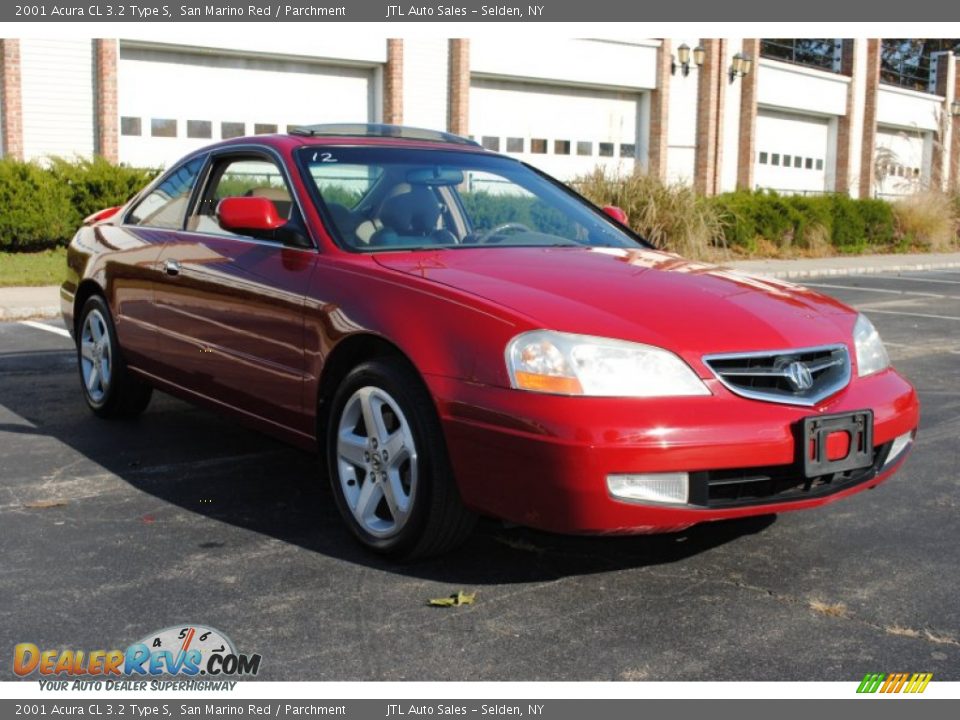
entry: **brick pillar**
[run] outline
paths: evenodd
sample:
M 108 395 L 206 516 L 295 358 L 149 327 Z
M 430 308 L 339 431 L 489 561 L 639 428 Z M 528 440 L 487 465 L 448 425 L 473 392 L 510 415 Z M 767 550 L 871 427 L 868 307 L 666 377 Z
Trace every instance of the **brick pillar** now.
M 95 129 L 96 135 L 95 152 L 114 164 L 119 161 L 118 143 L 119 139 L 119 120 L 117 82 L 118 58 L 118 41 L 114 39 L 94 39 L 95 86 Z
M 19 39 L 1 39 L 0 44 L 0 94 L 0 108 L 2 108 L 2 150 L 4 156 L 23 160 L 22 94 L 21 87 L 20 50 Z
M 469 39 L 450 39 L 449 44 L 449 91 L 448 128 L 449 132 L 466 137 L 469 131 L 470 60 Z
M 723 41 L 716 39 L 704 39 L 700 41 L 706 52 L 705 61 L 698 78 L 697 127 L 695 157 L 694 188 L 703 195 L 714 195 L 717 189 L 719 170 L 720 118 L 722 111 L 724 74 L 723 69 Z
M 853 167 L 852 134 L 856 126 L 859 109 L 856 102 L 857 92 L 857 65 L 858 61 L 855 50 L 856 46 L 855 41 L 851 39 L 845 39 L 842 43 L 841 73 L 851 79 L 847 89 L 845 114 L 838 119 L 836 157 L 836 172 L 834 182 L 834 192 L 849 193 L 853 183 L 852 173 Z
M 875 162 L 877 118 L 877 104 L 880 76 L 880 51 L 881 47 L 879 39 L 867 39 L 863 132 L 859 186 L 859 194 L 861 198 L 872 198 L 875 184 Z
M 399 39 L 387 39 L 387 61 L 383 71 L 383 98 L 382 121 L 387 124 L 402 124 L 403 120 L 403 59 L 404 55 L 403 40 Z
M 951 53 L 940 55 L 938 59 L 937 74 L 936 94 L 944 97 L 939 125 L 933 148 L 931 174 L 931 188 L 939 190 L 946 189 L 950 171 L 953 122 L 951 116 L 951 105 L 955 98 L 956 70 L 956 57 Z
M 756 132 L 758 77 L 760 69 L 760 39 L 743 39 L 742 52 L 753 59 L 752 72 L 739 80 L 741 97 L 739 125 L 739 148 L 737 162 L 737 189 L 753 190 L 756 158 Z
M 647 173 L 664 181 L 667 175 L 668 130 L 669 108 L 669 95 L 671 76 L 672 50 L 671 40 L 664 38 L 657 52 L 656 86 L 650 95 L 650 111 Z
M 952 117 L 952 126 L 951 149 L 949 163 L 951 169 L 950 176 L 950 190 L 955 193 L 960 193 L 960 115 Z M 955 99 L 960 99 L 960 72 L 955 72 L 954 93 Z

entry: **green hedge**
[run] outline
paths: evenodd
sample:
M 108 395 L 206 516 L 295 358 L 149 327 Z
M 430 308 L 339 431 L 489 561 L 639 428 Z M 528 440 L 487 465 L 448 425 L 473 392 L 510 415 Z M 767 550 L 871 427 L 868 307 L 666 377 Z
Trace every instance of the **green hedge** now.
M 29 251 L 55 247 L 67 243 L 85 217 L 99 210 L 124 203 L 155 176 L 159 170 L 133 168 L 115 165 L 101 158 L 70 161 L 60 158 L 51 158 L 47 163 L 25 162 L 8 159 L 0 159 L 0 250 Z
M 764 250 L 764 242 L 781 250 L 814 250 L 826 243 L 840 253 L 860 253 L 894 248 L 898 242 L 897 219 L 892 205 L 882 200 L 868 199 L 852 199 L 844 195 L 804 196 L 789 196 L 763 191 L 738 191 L 717 196 L 712 200 L 724 219 L 724 237 L 728 245 L 752 253 Z

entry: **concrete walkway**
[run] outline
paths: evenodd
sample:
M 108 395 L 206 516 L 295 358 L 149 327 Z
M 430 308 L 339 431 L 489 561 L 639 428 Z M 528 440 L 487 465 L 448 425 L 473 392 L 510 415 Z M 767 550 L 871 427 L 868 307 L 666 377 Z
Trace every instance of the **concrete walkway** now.
M 60 313 L 59 286 L 45 286 L 43 287 L 0 287 L 0 321 L 7 321 L 57 317 Z
M 748 274 L 797 280 L 834 275 L 867 274 L 960 268 L 960 253 L 928 254 L 866 255 L 833 257 L 810 259 L 775 260 L 748 260 L 729 262 L 727 266 Z M 59 286 L 21 287 L 0 288 L 0 321 L 58 317 L 60 313 L 59 298 Z

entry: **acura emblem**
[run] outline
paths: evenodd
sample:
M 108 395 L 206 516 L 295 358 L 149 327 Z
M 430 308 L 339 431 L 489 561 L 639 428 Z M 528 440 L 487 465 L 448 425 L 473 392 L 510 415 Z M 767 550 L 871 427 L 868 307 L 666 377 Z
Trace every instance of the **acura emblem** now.
M 799 361 L 794 361 L 785 368 L 785 375 L 787 379 L 796 391 L 804 391 L 810 389 L 813 384 L 813 379 L 810 371 L 806 364 Z

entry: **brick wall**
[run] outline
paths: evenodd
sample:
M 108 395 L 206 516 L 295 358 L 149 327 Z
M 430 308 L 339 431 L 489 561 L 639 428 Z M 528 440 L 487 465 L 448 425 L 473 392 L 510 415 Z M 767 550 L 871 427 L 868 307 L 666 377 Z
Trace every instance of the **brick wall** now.
M 383 71 L 383 122 L 387 124 L 403 124 L 403 39 L 387 39 L 387 61 Z
M 742 52 L 753 59 L 752 71 L 744 77 L 739 79 L 741 98 L 739 124 L 739 134 L 740 138 L 737 162 L 737 188 L 742 189 L 752 189 L 754 185 L 754 176 L 756 156 L 757 97 L 760 51 L 760 39 L 743 39 Z
M 459 135 L 466 136 L 469 132 L 470 59 L 469 39 L 451 39 L 449 47 L 449 101 L 448 128 L 449 132 Z
M 95 128 L 96 136 L 95 149 L 98 154 L 115 164 L 119 159 L 119 120 L 117 84 L 118 56 L 118 41 L 114 39 L 95 39 L 94 43 L 95 83 Z
M 650 94 L 649 152 L 647 173 L 661 179 L 666 179 L 667 169 L 669 98 L 672 56 L 672 42 L 668 39 L 662 39 L 660 47 L 657 52 L 656 87 Z
M 3 68 L 0 72 L 0 106 L 2 106 L 2 147 L 4 156 L 19 159 L 23 158 L 22 96 L 21 87 L 20 45 L 17 39 L 1 39 L 0 44 L 0 64 Z
M 874 165 L 876 144 L 877 106 L 880 76 L 880 39 L 868 39 L 866 55 L 865 90 L 863 125 L 863 138 L 862 142 L 859 185 L 861 198 L 869 198 L 873 196 L 875 180 Z

